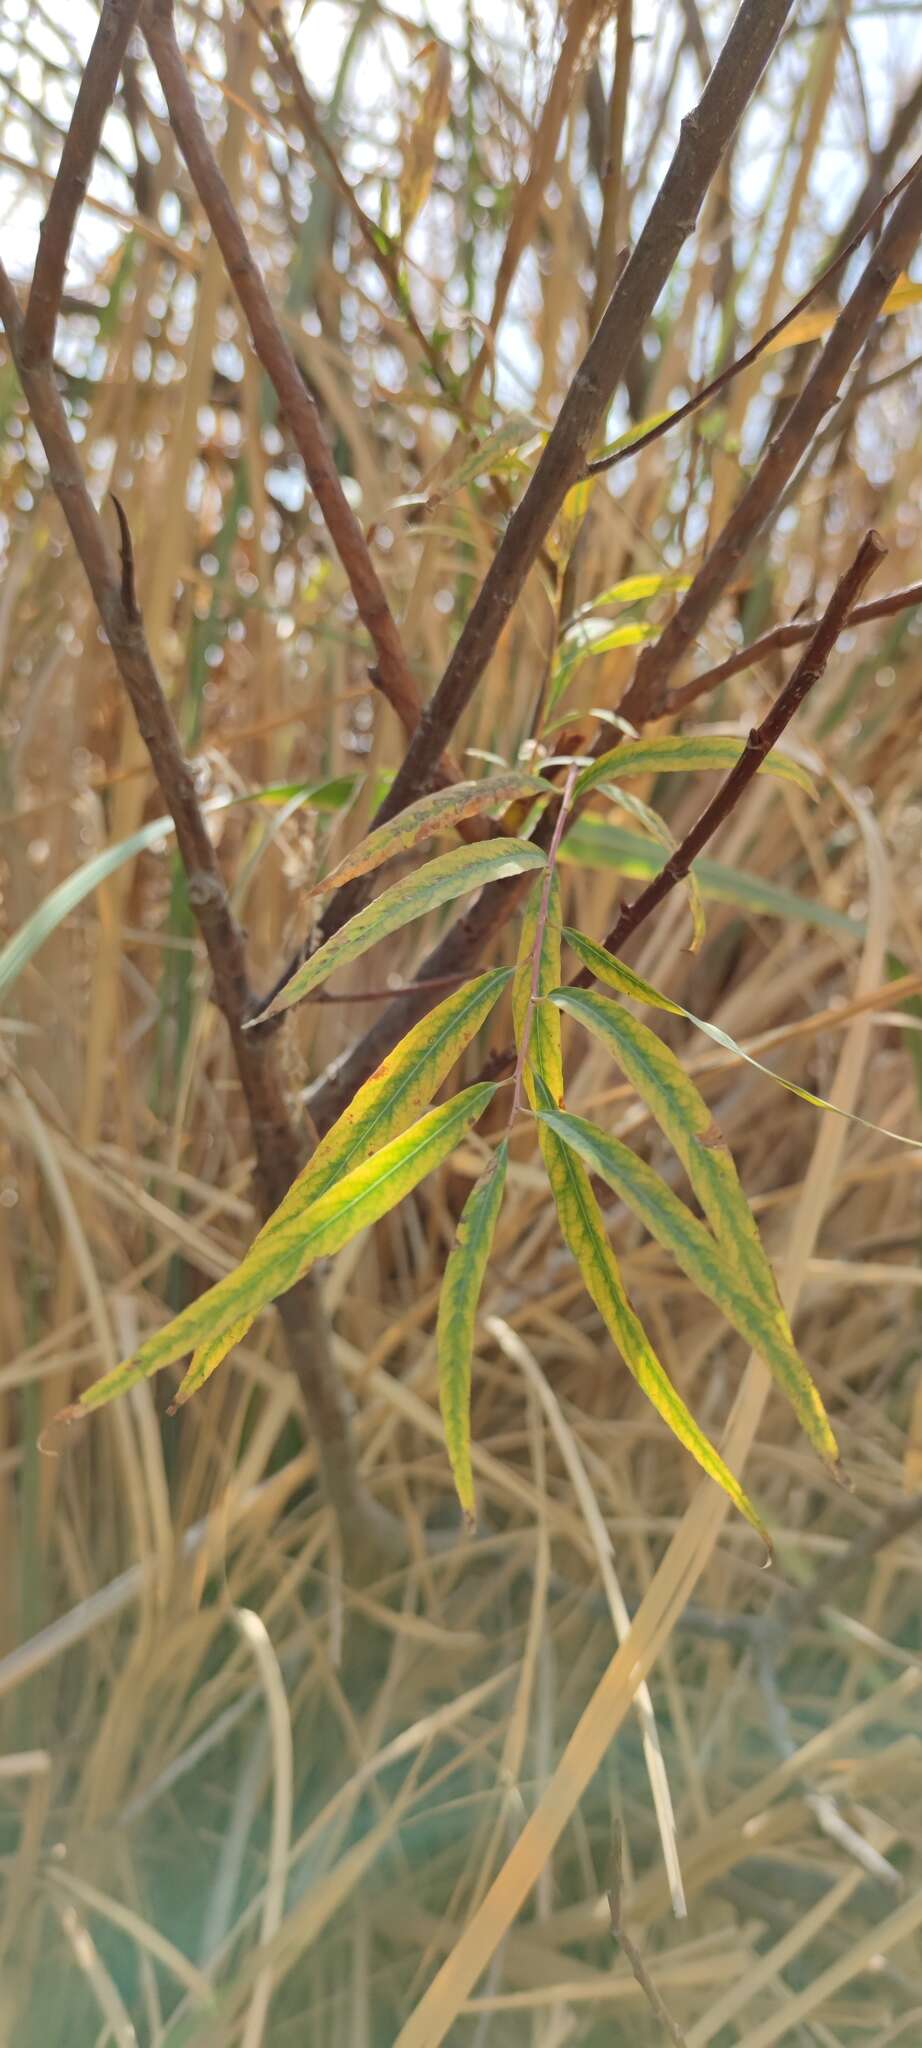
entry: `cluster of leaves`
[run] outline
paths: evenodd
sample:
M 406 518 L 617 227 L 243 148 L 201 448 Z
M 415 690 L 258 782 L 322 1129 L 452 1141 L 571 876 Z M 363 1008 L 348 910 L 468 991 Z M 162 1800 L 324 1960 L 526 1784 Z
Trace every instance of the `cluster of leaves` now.
M 700 1093 L 671 1049 L 625 1003 L 685 1016 L 727 1045 L 733 1042 L 671 1001 L 585 934 L 564 925 L 556 862 L 527 836 L 497 836 L 432 857 L 357 912 L 290 977 L 265 1014 L 275 1014 L 314 994 L 330 975 L 424 913 L 494 881 L 535 871 L 514 968 L 495 968 L 463 982 L 411 1029 L 356 1094 L 237 1266 L 142 1343 L 132 1357 L 87 1389 L 73 1413 L 101 1407 L 136 1381 L 193 1354 L 172 1405 L 181 1406 L 219 1366 L 262 1310 L 309 1270 L 383 1216 L 456 1150 L 494 1101 L 499 1083 L 475 1082 L 433 1109 L 434 1098 L 510 983 L 519 1077 L 509 1123 L 463 1208 L 442 1284 L 437 1330 L 440 1395 L 447 1447 L 461 1506 L 473 1521 L 474 1493 L 471 1448 L 471 1370 L 479 1298 L 507 1182 L 510 1149 L 520 1098 L 536 1121 L 540 1148 L 562 1235 L 622 1359 L 672 1432 L 768 1541 L 756 1510 L 673 1386 L 631 1304 L 592 1184 L 593 1175 L 611 1187 L 686 1276 L 764 1359 L 818 1452 L 835 1468 L 838 1449 L 820 1397 L 798 1351 L 736 1169 Z M 676 1153 L 701 1214 L 696 1214 L 639 1155 L 619 1139 L 564 1108 L 563 1015 L 590 1033 L 614 1060 Z M 562 794 L 546 777 L 511 768 L 425 797 L 367 837 L 316 886 L 329 893 L 460 821 L 510 806 L 527 822 Z M 640 773 L 723 768 L 739 757 L 740 742 L 717 735 L 627 742 L 581 769 L 571 764 L 571 785 L 581 796 L 597 790 L 625 802 L 620 782 Z M 562 980 L 563 942 L 590 977 L 614 992 L 605 994 Z M 778 754 L 765 763 L 770 772 L 810 784 L 798 765 Z

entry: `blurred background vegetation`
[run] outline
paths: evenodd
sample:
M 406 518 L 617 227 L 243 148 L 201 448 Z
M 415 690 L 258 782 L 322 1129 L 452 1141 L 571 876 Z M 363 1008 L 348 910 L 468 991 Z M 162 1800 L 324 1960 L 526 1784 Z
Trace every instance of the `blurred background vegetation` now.
M 168 1421 L 169 1373 L 44 1453 L 42 1432 L 59 1406 L 240 1255 L 253 1233 L 247 1123 L 162 804 L 54 498 L 8 353 L 0 353 L 0 875 L 9 948 L 1 957 L 0 1614 L 0 2035 L 27 2047 L 390 2044 L 516 1839 L 617 1642 L 599 1560 L 607 1532 L 627 1607 L 641 1600 L 700 1481 L 620 1366 L 563 1248 L 528 1144 L 517 1144 L 485 1305 L 473 1387 L 481 1540 L 460 1532 L 438 1420 L 433 1355 L 434 1304 L 457 1213 L 484 1157 L 476 1141 L 333 1264 L 323 1283 L 370 1489 L 405 1522 L 411 1564 L 365 1591 L 349 1588 L 274 1318 L 263 1317 L 198 1399 Z M 604 1898 L 613 1818 L 624 1829 L 624 1916 L 690 2048 L 874 2048 L 922 2039 L 922 1685 L 918 1527 L 867 1559 L 859 1543 L 921 1484 L 919 1152 L 819 1114 L 670 1019 L 669 1035 L 713 1103 L 779 1271 L 800 1258 L 797 1338 L 833 1415 L 855 1494 L 839 1493 L 776 1398 L 767 1407 L 745 1475 L 779 1545 L 774 1580 L 743 1522 L 727 1520 L 689 1608 L 657 1655 L 644 1717 L 631 1714 L 449 2038 L 467 2048 L 595 2048 L 667 2038 L 610 1934 Z M 433 688 L 612 283 L 617 252 L 635 237 L 734 9 L 721 0 L 592 5 L 296 0 L 280 16 L 212 0 L 178 17 L 199 106 L 387 588 L 423 695 Z M 60 387 L 95 495 L 116 488 L 130 518 L 144 618 L 248 938 L 253 979 L 266 987 L 310 928 L 302 890 L 363 831 L 403 747 L 398 721 L 368 683 L 369 646 L 173 142 L 142 43 L 133 45 L 78 226 L 55 353 Z M 696 954 L 676 895 L 634 949 L 639 970 L 793 1079 L 898 1132 L 921 1135 L 920 964 L 920 612 L 911 606 L 847 635 L 794 736 L 820 777 L 820 802 L 763 778 L 701 868 L 708 937 Z M 803 0 L 611 409 L 609 441 L 678 404 L 785 310 L 913 159 L 922 114 L 922 6 Z M 515 760 L 556 657 L 563 573 L 573 610 L 629 574 L 687 575 L 717 532 L 858 268 L 854 259 L 795 333 L 690 422 L 616 471 L 558 523 L 456 744 L 467 768 Z M 816 613 L 870 523 L 890 549 L 873 596 L 919 577 L 922 315 L 912 291 L 875 328 L 770 530 L 702 637 L 701 670 L 779 622 Z M 97 13 L 87 1 L 5 0 L 0 28 L 0 228 L 6 265 L 23 287 Z M 631 1290 L 672 1376 L 708 1431 L 719 1435 L 744 1371 L 742 1347 L 610 1198 L 606 1211 Z M 649 871 L 648 818 L 600 801 L 564 846 L 568 916 L 601 937 L 625 877 Z M 296 1012 L 283 1037 L 287 1077 L 309 1146 L 310 1089 L 376 1008 L 337 1001 Z M 747 730 L 791 662 L 774 652 L 697 703 L 685 723 Z M 577 732 L 619 701 L 635 657 L 624 648 L 587 656 L 568 687 Z M 658 1155 L 643 1111 L 588 1051 L 570 1091 Z M 344 996 L 409 976 L 435 919 L 340 978 Z M 638 786 L 681 834 L 712 785 L 674 777 Z M 665 589 L 607 617 L 657 627 L 674 601 Z M 504 1007 L 465 1059 L 468 1079 L 509 1032 Z M 789 1627 L 766 1627 L 791 1584 L 806 1591 Z M 572 1480 L 575 1445 L 597 1512 Z

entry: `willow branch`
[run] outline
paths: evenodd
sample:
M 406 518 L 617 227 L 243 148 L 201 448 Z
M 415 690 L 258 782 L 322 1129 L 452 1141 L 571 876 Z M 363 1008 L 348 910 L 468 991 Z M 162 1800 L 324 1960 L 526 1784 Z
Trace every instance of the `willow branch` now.
M 22 333 L 23 359 L 36 370 L 49 362 L 61 303 L 68 255 L 77 215 L 86 194 L 89 176 L 98 149 L 103 124 L 113 100 L 127 46 L 140 11 L 141 0 L 104 0 L 101 16 L 81 80 L 48 207 L 41 226 L 39 245 Z
M 802 644 L 817 631 L 817 620 L 799 620 L 774 627 L 757 640 L 736 650 L 723 661 L 670 692 L 665 709 L 671 714 L 681 712 L 733 676 L 767 658 L 770 654 Z M 871 621 L 893 616 L 922 603 L 922 583 L 917 583 L 854 608 L 848 622 L 850 629 Z

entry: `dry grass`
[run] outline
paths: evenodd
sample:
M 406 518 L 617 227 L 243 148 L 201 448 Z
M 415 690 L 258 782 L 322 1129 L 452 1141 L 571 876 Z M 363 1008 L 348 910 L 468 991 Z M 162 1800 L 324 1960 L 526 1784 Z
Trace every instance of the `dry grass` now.
M 359 1594 L 346 1583 L 274 1318 L 267 1316 L 175 1422 L 155 1381 L 43 1456 L 42 1430 L 56 1409 L 198 1285 L 232 1265 L 253 1233 L 244 1116 L 177 869 L 164 843 L 120 868 L 49 933 L 4 998 L 0 1271 L 2 1461 L 0 2037 L 18 2044 L 352 2048 L 655 2045 L 664 2035 L 612 1936 L 605 1894 L 613 1819 L 625 1836 L 624 1918 L 690 2048 L 884 2048 L 922 2036 L 922 1536 L 910 1527 L 778 1631 L 758 1626 L 922 1482 L 918 1339 L 919 1151 L 807 1107 L 682 1027 L 673 1032 L 731 1143 L 855 1484 L 845 1497 L 819 1467 L 762 1372 L 614 1203 L 607 1213 L 634 1299 L 683 1395 L 745 1475 L 777 1538 L 777 1571 L 669 1437 L 619 1365 L 564 1253 L 528 1143 L 518 1141 L 480 1328 L 473 1403 L 481 1537 L 460 1534 L 438 1420 L 432 1344 L 437 1287 L 459 1206 L 483 1156 L 476 1142 L 334 1265 L 324 1284 L 371 1490 L 405 1521 L 412 1564 Z M 301 936 L 300 886 L 355 838 L 401 745 L 395 718 L 367 689 L 367 648 L 248 349 L 216 254 L 167 149 L 132 188 L 128 128 L 113 115 L 76 246 L 59 365 L 93 479 L 126 501 L 150 638 L 208 795 L 361 775 L 349 813 L 246 802 L 213 815 L 261 983 Z M 920 1137 L 920 1005 L 889 984 L 921 960 L 919 629 L 910 611 L 844 644 L 796 736 L 822 774 L 819 804 L 763 778 L 713 851 L 723 865 L 801 898 L 784 916 L 712 899 L 704 950 L 690 955 L 686 907 L 674 897 L 635 951 L 639 970 L 801 1082 L 888 1129 Z M 454 427 L 351 221 L 333 211 L 267 75 L 254 16 L 216 3 L 193 14 L 196 85 L 278 306 L 286 307 L 425 689 L 436 679 L 498 534 L 503 507 L 492 484 L 449 491 L 426 518 L 401 501 L 451 477 Z M 10 933 L 82 862 L 162 811 L 4 358 L 0 363 L 0 471 L 3 890 Z M 739 342 L 767 324 L 827 254 L 865 160 L 865 113 L 879 142 L 922 54 L 912 16 L 844 4 L 789 36 L 658 319 L 659 348 L 630 393 L 636 417 L 659 410 L 713 361 L 722 313 L 709 294 L 733 224 Z M 707 659 L 823 597 L 872 521 L 891 549 L 878 589 L 919 577 L 918 314 L 881 322 L 843 406 L 774 535 L 706 636 Z M 453 111 L 409 250 L 413 304 L 427 334 L 447 303 L 457 368 L 473 359 L 556 48 L 547 14 L 477 9 L 433 24 L 453 41 Z M 578 587 L 583 598 L 629 571 L 696 562 L 800 357 L 792 352 L 596 493 Z M 600 194 L 583 107 L 591 42 L 532 214 L 496 355 L 496 410 L 552 418 L 586 332 Z M 367 211 L 395 222 L 401 162 L 419 154 L 417 33 L 375 5 L 323 11 L 323 33 L 342 48 L 336 150 Z M 0 201 L 14 275 L 25 278 L 87 27 L 34 0 L 9 1 Z M 674 55 L 690 9 L 663 3 L 636 54 L 626 145 L 635 233 L 674 133 L 695 65 Z M 460 740 L 510 760 L 526 731 L 556 628 L 545 579 L 536 573 Z M 299 1010 L 285 1040 L 293 1095 L 348 1044 L 366 1010 L 334 1005 Z M 573 1073 L 569 1099 L 657 1149 L 641 1111 L 593 1051 Z M 570 917 L 600 936 L 611 922 L 618 877 L 575 861 L 564 870 Z M 701 721 L 750 721 L 786 669 L 775 657 L 699 709 Z M 573 701 L 611 706 L 631 671 L 619 652 L 583 669 Z M 679 833 L 701 794 L 672 777 L 662 805 Z M 417 931 L 374 968 L 402 979 L 422 953 Z M 699 9 L 713 49 L 728 8 Z

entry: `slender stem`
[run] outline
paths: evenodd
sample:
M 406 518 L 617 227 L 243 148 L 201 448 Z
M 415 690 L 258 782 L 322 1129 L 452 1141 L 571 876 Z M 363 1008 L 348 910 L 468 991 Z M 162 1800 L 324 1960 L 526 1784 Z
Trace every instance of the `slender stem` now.
M 817 629 L 818 621 L 810 619 L 777 625 L 757 640 L 736 650 L 723 661 L 670 692 L 666 707 L 669 713 L 680 713 L 734 675 L 758 663 L 774 652 L 798 645 L 811 638 Z M 922 581 L 854 608 L 848 622 L 850 629 L 874 620 L 892 616 L 922 603 Z
M 606 949 L 615 954 L 672 889 L 686 876 L 694 860 L 735 807 L 759 768 L 823 672 L 860 592 L 887 552 L 884 543 L 873 529 L 866 536 L 848 570 L 842 575 L 797 667 L 764 720 L 751 731 L 743 753 L 693 827 L 660 872 L 631 904 L 625 904 L 605 941 Z M 575 984 L 584 986 L 594 978 L 584 969 Z

